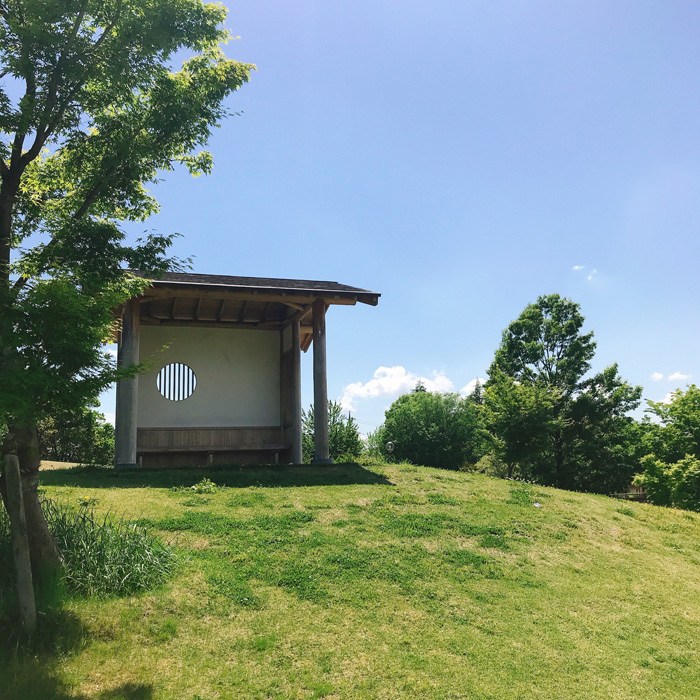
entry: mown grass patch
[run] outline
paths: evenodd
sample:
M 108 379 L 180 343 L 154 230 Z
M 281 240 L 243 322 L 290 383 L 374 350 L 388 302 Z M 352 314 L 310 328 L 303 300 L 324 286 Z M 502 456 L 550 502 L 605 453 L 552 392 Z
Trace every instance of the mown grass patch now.
M 320 467 L 294 468 L 291 474 L 271 468 L 158 475 L 131 475 L 124 481 L 99 480 L 93 471 L 70 474 L 44 485 L 48 495 L 73 502 L 85 496 L 96 499 L 95 513 L 121 512 L 176 544 L 184 562 L 168 585 L 126 597 L 71 600 L 56 616 L 41 650 L 25 655 L 0 648 L 0 686 L 8 698 L 105 700 L 113 697 L 190 700 L 221 697 L 294 699 L 316 697 L 371 699 L 408 698 L 507 700 L 521 697 L 630 700 L 642 697 L 690 699 L 696 697 L 700 664 L 700 520 L 675 511 L 454 472 L 444 472 L 407 465 L 337 465 L 325 474 Z M 218 490 L 199 494 L 190 487 L 208 477 Z M 629 507 L 634 517 L 617 511 Z

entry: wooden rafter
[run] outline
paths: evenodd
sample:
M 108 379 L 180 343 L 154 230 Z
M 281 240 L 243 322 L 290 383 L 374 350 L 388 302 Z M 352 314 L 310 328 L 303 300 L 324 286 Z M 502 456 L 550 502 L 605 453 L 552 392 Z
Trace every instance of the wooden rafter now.
M 238 322 L 241 323 L 244 321 L 249 301 L 245 299 L 242 305 L 240 313 L 239 312 Z

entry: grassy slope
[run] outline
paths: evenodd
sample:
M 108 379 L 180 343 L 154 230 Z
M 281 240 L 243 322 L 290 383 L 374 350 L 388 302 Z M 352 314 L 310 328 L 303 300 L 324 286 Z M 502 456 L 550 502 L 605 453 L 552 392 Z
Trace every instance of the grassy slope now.
M 45 630 L 42 653 L 17 657 L 0 654 L 0 698 L 130 699 L 291 698 L 697 698 L 700 681 L 700 515 L 456 473 L 399 465 L 351 466 L 209 472 L 208 476 L 227 487 L 211 495 L 170 488 L 199 482 L 204 472 L 123 473 L 57 470 L 43 473 L 47 495 L 72 502 L 87 495 L 98 499 L 97 509 L 149 519 L 168 538 L 174 537 L 188 558 L 174 581 L 146 596 L 105 601 L 72 600 Z

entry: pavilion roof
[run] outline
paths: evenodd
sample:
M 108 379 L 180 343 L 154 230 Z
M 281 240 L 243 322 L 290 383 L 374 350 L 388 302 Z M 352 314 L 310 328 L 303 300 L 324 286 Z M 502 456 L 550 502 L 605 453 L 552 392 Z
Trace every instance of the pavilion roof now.
M 380 294 L 375 292 L 331 281 L 272 278 L 170 272 L 152 280 L 152 284 L 155 289 L 182 289 L 186 288 L 208 290 L 227 290 L 254 294 L 260 294 L 323 297 L 328 304 L 355 302 L 377 305 Z M 131 271 L 135 276 L 148 277 L 146 273 Z
M 314 300 L 322 298 L 326 305 L 353 305 L 358 302 L 377 306 L 380 293 L 329 281 L 249 277 L 192 273 L 166 273 L 151 281 L 151 286 L 139 297 L 141 323 L 148 325 L 178 325 L 258 329 L 262 330 L 280 328 L 295 320 L 300 322 L 301 348 L 306 351 L 312 342 L 311 311 Z M 133 275 L 150 279 L 150 275 L 137 271 L 129 271 Z

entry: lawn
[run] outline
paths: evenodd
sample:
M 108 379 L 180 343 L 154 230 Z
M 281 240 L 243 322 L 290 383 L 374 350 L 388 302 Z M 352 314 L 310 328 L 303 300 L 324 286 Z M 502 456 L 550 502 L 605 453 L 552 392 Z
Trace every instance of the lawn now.
M 4 644 L 0 653 L 0 695 L 1 699 L 186 700 L 223 698 L 432 699 L 550 699 L 697 698 L 700 681 L 700 515 L 467 474 L 402 465 L 337 466 L 116 472 L 106 469 L 55 469 L 42 472 L 42 487 L 49 498 L 70 503 L 92 498 L 96 510 L 142 521 L 177 548 L 181 562 L 174 577 L 161 588 L 134 597 L 103 599 L 70 598 L 44 618 L 42 638 L 31 652 Z

